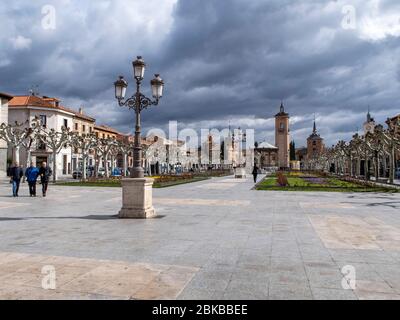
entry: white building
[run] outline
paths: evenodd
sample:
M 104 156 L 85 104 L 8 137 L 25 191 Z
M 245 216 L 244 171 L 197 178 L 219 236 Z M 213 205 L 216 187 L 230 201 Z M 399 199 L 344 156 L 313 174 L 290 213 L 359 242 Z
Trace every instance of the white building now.
M 4 93 L 0 93 L 0 124 L 3 123 L 7 124 L 8 122 L 8 105 L 9 101 L 13 98 L 9 95 Z M 6 141 L 0 140 L 0 177 L 2 177 L 6 176 L 7 164 L 7 149 L 8 147 Z
M 8 120 L 10 124 L 19 123 L 23 123 L 27 126 L 30 126 L 32 122 L 36 117 L 40 119 L 42 125 L 47 129 L 53 129 L 59 132 L 63 127 L 72 128 L 75 112 L 59 105 L 59 99 L 31 95 L 29 96 L 16 96 L 9 101 Z M 71 175 L 71 164 L 72 152 L 71 147 L 63 148 L 59 154 L 53 160 L 52 150 L 49 150 L 46 145 L 34 141 L 31 146 L 30 151 L 30 157 L 27 149 L 21 148 L 19 152 L 19 160 L 20 164 L 26 167 L 30 161 L 34 162 L 36 166 L 40 166 L 42 162 L 47 162 L 50 167 L 53 168 L 53 161 L 57 161 L 57 179 Z M 9 146 L 8 153 L 9 157 L 12 157 L 15 151 Z

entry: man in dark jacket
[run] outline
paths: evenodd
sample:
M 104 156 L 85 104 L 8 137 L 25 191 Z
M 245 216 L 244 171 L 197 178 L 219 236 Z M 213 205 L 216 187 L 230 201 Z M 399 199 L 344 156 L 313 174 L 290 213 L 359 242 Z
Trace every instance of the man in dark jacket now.
M 32 162 L 29 168 L 26 169 L 25 175 L 27 179 L 29 187 L 30 196 L 32 197 L 36 197 L 36 186 L 37 180 L 39 173 L 39 169 L 34 166 Z
M 11 168 L 10 173 L 11 180 L 13 193 L 13 197 L 18 197 L 19 188 L 21 179 L 23 176 L 23 171 L 22 167 L 20 167 L 18 163 L 15 163 L 13 167 Z
M 46 162 L 43 162 L 41 167 L 39 171 L 39 175 L 41 179 L 42 189 L 43 197 L 46 197 L 47 190 L 50 177 L 52 175 L 52 171 L 51 168 L 48 167 Z

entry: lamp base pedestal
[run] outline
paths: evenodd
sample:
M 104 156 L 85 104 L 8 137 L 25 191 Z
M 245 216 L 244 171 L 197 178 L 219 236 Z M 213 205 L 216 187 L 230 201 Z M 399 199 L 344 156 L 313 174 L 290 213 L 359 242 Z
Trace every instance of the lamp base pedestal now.
M 239 179 L 246 178 L 246 173 L 245 168 L 240 167 L 236 167 L 238 168 L 235 168 L 235 178 L 241 178 Z
M 154 180 L 149 178 L 126 178 L 122 180 L 122 199 L 123 205 L 118 215 L 119 218 L 128 219 L 143 219 L 152 218 L 156 216 L 154 208 L 152 204 L 152 187 Z

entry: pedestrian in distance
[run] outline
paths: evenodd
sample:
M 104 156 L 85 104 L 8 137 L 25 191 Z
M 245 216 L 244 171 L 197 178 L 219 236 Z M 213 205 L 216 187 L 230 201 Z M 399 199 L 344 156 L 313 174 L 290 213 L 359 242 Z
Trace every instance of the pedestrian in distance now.
M 18 197 L 18 195 L 21 179 L 23 176 L 23 170 L 21 166 L 20 167 L 18 163 L 14 163 L 14 164 L 10 171 L 10 182 L 12 185 L 13 197 Z
M 50 167 L 48 167 L 46 162 L 43 162 L 41 167 L 39 171 L 39 175 L 41 179 L 43 197 L 46 197 L 46 195 L 48 187 L 48 183 L 52 174 L 52 171 Z
M 254 181 L 255 184 L 257 181 L 258 170 L 259 170 L 256 164 L 255 163 L 253 169 L 252 173 Z
M 30 167 L 26 169 L 25 175 L 28 182 L 30 195 L 32 197 L 36 197 L 36 189 L 37 179 L 39 175 L 39 170 L 38 168 L 34 166 L 33 162 L 31 162 Z

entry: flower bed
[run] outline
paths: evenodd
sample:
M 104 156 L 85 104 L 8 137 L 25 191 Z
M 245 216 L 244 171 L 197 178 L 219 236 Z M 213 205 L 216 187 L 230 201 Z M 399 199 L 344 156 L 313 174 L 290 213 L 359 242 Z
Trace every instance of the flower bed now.
M 377 185 L 372 182 L 360 181 L 349 177 L 341 178 L 326 175 L 320 175 L 314 172 L 303 172 L 302 174 L 290 172 L 278 172 L 276 175 L 268 177 L 256 186 L 257 190 L 295 191 L 324 191 L 347 192 L 398 192 L 398 189 L 392 188 L 386 186 L 384 187 Z M 285 182 L 285 178 L 287 179 L 287 183 Z

